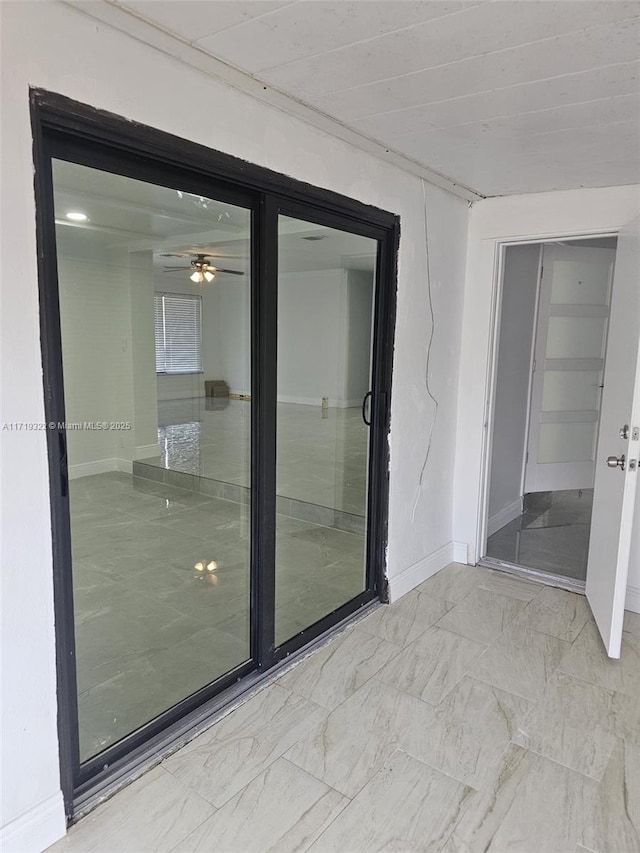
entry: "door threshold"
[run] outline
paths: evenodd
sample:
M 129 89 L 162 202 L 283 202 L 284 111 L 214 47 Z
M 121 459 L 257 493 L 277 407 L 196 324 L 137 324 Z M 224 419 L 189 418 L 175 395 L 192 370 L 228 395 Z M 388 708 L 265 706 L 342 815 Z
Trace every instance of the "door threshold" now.
M 132 753 L 114 769 L 113 774 L 101 780 L 74 798 L 73 817 L 67 822 L 70 827 L 108 799 L 162 762 L 237 708 L 254 695 L 274 682 L 290 669 L 352 627 L 383 604 L 376 598 L 341 621 L 316 639 L 288 656 L 264 673 L 253 672 L 150 741 L 142 748 Z
M 542 570 L 530 568 L 485 556 L 478 561 L 478 565 L 520 577 L 526 580 L 535 581 L 572 592 L 585 595 L 585 581 L 567 577 Z

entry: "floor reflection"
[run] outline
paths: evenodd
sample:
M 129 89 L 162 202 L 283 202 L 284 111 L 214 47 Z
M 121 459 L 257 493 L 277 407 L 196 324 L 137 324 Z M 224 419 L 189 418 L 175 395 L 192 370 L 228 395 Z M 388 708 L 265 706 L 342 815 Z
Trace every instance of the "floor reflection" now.
M 368 429 L 363 422 L 359 408 L 325 408 L 306 405 L 279 403 L 277 409 L 278 437 L 278 473 L 277 494 L 281 496 L 362 516 L 365 515 Z M 202 476 L 208 479 L 246 487 L 250 486 L 250 462 L 247 451 L 251 425 L 251 403 L 246 401 L 221 398 L 188 398 L 190 399 L 159 402 L 159 456 L 144 460 L 145 464 L 169 470 Z
M 487 556 L 527 567 L 546 571 L 566 577 L 584 581 L 586 574 L 593 496 L 593 489 L 533 493 L 525 495 L 524 513 L 488 538 L 487 545 Z
M 70 482 L 75 622 L 81 756 L 84 761 L 195 691 L 249 659 L 250 506 L 115 472 L 79 478 Z M 350 532 L 284 516 L 278 516 L 278 545 L 277 619 L 279 643 L 299 632 L 358 594 L 364 587 L 364 532 Z

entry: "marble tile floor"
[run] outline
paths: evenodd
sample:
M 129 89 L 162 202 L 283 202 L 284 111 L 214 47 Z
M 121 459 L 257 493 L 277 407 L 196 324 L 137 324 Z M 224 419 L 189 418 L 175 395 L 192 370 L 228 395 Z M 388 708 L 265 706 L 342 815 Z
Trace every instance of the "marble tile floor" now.
M 363 516 L 366 501 L 368 431 L 362 419 L 360 408 L 330 409 L 323 411 L 319 399 L 318 406 L 281 403 L 277 406 L 277 488 L 278 495 Z M 189 398 L 184 400 L 160 401 L 158 405 L 160 456 L 143 460 L 147 464 L 247 487 L 250 482 L 250 432 L 251 402 L 221 398 Z
M 316 853 L 391 853 L 638 853 L 640 849 L 640 614 L 626 613 L 621 661 L 607 659 L 583 597 L 480 568 L 452 564 L 395 603 L 375 610 L 270 683 L 195 739 L 84 818 L 52 850 L 56 853 L 122 852 L 133 853 L 255 853 L 301 851 Z
M 515 564 L 545 571 L 566 577 L 584 581 L 586 576 L 593 494 L 593 489 L 534 493 L 525 496 L 524 510 L 522 514 L 489 537 L 487 541 L 487 556 Z
M 249 507 L 114 472 L 70 481 L 76 649 L 81 756 L 85 760 L 249 658 Z M 357 595 L 364 587 L 364 536 L 315 524 L 277 516 L 276 642 L 280 644 Z M 217 564 L 214 572 L 205 568 L 212 560 Z

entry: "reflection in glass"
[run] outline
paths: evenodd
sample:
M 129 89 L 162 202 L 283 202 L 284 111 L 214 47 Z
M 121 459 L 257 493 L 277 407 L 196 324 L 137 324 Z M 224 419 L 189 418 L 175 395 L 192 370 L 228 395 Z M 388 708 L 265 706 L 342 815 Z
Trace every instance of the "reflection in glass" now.
M 250 399 L 236 399 L 250 394 L 250 210 L 61 161 L 53 164 L 66 420 L 81 426 L 67 429 L 81 761 L 88 759 L 249 658 L 249 528 Z
M 377 241 L 283 216 L 279 220 L 277 427 L 276 642 L 278 646 L 365 590 L 366 516 L 369 432 L 361 416 L 361 403 L 370 386 L 373 303 Z

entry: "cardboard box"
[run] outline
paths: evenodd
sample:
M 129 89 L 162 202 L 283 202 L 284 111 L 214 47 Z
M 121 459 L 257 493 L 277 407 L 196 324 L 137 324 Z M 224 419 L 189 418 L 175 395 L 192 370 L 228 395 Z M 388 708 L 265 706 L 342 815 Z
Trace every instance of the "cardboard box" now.
M 229 397 L 229 385 L 223 380 L 205 380 L 205 396 L 210 397 Z

